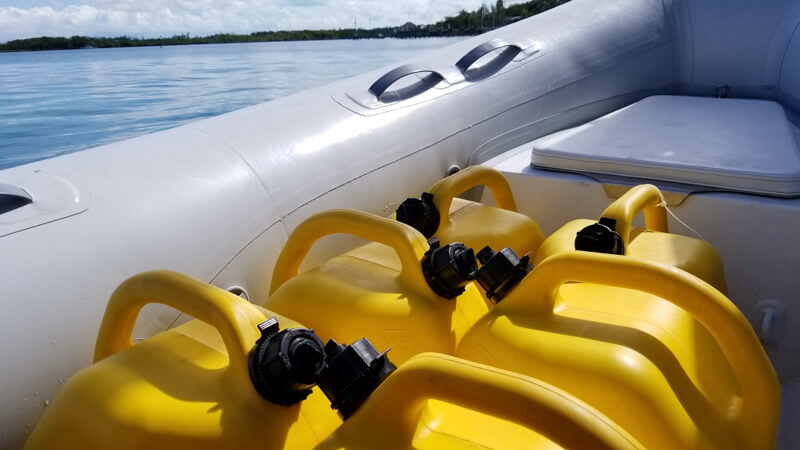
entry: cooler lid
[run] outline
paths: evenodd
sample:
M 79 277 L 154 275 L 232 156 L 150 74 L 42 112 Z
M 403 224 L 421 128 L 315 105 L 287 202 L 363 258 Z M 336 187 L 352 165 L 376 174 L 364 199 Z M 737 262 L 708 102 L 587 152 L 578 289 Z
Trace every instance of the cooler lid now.
M 800 197 L 800 153 L 790 124 L 781 105 L 772 101 L 676 96 L 652 96 L 580 126 L 545 136 L 533 142 L 532 163 L 535 167 L 576 172 L 621 176 L 695 185 L 727 190 L 787 197 Z

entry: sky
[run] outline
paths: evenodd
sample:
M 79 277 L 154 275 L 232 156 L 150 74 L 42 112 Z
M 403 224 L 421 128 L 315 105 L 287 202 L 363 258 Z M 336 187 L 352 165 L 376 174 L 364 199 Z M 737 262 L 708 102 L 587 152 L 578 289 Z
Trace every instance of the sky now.
M 349 28 L 356 23 L 361 29 L 385 26 L 398 26 L 408 21 L 419 24 L 433 23 L 447 16 L 453 16 L 463 9 L 470 11 L 477 9 L 483 2 L 490 6 L 495 1 L 483 0 L 0 0 L 0 42 L 17 39 L 41 36 L 67 36 L 77 35 L 110 37 L 124 35 L 139 37 L 169 36 L 186 33 L 196 36 L 227 32 L 245 34 L 256 31 L 279 30 Z M 521 2 L 512 0 L 503 2 L 507 5 Z

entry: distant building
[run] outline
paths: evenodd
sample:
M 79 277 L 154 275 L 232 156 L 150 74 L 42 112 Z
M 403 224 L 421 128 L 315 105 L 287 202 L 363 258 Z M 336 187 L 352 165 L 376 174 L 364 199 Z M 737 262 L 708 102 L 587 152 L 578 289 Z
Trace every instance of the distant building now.
M 416 31 L 419 27 L 411 22 L 407 22 L 401 26 L 396 28 L 397 31 L 402 32 L 407 32 Z

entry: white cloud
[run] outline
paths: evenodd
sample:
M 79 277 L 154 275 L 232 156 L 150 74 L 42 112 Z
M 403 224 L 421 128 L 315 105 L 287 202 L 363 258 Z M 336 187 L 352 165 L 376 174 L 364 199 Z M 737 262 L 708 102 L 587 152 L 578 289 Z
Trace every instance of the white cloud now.
M 352 27 L 355 20 L 359 27 L 397 26 L 408 21 L 416 23 L 432 23 L 449 15 L 455 15 L 462 9 L 471 10 L 479 8 L 482 0 L 390 0 L 234 0 L 227 2 L 216 0 L 88 0 L 79 5 L 60 6 L 51 1 L 49 6 L 0 6 L 0 41 L 46 35 L 51 36 L 87 35 L 92 36 L 116 36 L 123 35 L 148 37 L 167 36 L 189 32 L 193 35 L 204 35 L 221 32 L 246 33 L 267 30 L 342 28 Z

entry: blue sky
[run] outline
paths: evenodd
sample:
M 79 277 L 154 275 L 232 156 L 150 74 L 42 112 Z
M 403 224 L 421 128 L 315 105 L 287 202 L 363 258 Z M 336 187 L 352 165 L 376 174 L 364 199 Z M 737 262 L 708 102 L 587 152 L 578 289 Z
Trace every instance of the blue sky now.
M 460 9 L 475 10 L 483 3 L 490 5 L 495 1 L 467 0 L 214 0 L 0 0 L 0 42 L 21 38 L 41 36 L 69 36 L 78 34 L 92 36 L 115 36 L 124 35 L 144 37 L 169 36 L 187 32 L 193 35 L 204 35 L 222 32 L 246 33 L 265 30 L 315 29 L 352 27 L 355 20 L 359 27 L 397 26 L 409 21 L 416 23 L 431 23 L 449 15 L 456 15 Z M 520 1 L 505 1 L 506 6 Z

